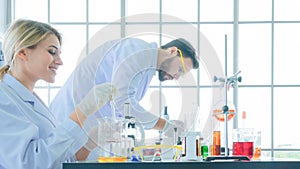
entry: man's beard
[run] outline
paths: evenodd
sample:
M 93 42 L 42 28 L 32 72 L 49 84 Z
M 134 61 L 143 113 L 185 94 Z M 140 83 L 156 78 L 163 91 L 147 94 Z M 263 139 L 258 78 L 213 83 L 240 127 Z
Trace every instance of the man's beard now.
M 174 78 L 166 72 L 162 70 L 159 70 L 159 76 L 158 77 L 161 82 L 168 80 L 172 79 L 171 80 Z M 168 78 L 166 77 L 170 77 L 170 79 Z
M 158 77 L 161 82 L 167 80 L 164 78 L 166 74 L 166 72 L 162 70 L 159 70 L 159 76 Z

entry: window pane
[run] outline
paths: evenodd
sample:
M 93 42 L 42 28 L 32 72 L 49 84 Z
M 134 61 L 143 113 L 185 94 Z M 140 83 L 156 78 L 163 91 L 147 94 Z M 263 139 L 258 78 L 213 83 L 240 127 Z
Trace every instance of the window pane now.
M 233 21 L 233 0 L 201 0 L 200 3 L 200 21 Z M 195 6 L 190 7 L 193 8 L 195 8 Z M 187 3 L 184 1 L 183 1 L 183 2 Z
M 89 52 L 91 52 L 102 44 L 108 41 L 118 39 L 121 37 L 121 29 L 120 25 L 116 25 L 112 24 L 106 25 L 89 25 L 89 47 Z
M 183 38 L 186 40 L 187 40 L 195 49 L 197 53 L 197 45 L 198 40 L 197 36 L 199 33 L 198 29 L 194 25 L 187 23 L 185 24 L 163 24 L 162 27 L 162 35 L 163 33 L 162 39 L 162 43 L 163 45 L 175 39 L 179 38 Z
M 241 71 L 241 75 L 243 79 L 241 84 L 245 85 L 254 84 L 271 84 L 271 32 L 270 34 L 271 28 L 271 24 L 248 24 L 246 25 L 240 25 L 239 32 L 239 68 Z
M 166 99 L 164 95 L 160 95 L 159 90 L 158 88 L 148 88 L 148 89 L 144 97 L 141 101 L 140 100 L 141 107 L 142 105 L 145 110 L 149 111 L 158 116 L 160 116 L 163 111 L 163 107 L 164 107 L 166 103 Z M 161 96 L 161 105 L 162 107 L 160 109 L 160 103 L 159 105 L 160 99 Z
M 106 25 L 107 24 L 103 25 L 99 24 L 100 25 L 89 25 L 89 39 L 97 37 L 98 39 L 98 37 L 102 39 L 102 41 L 106 42 L 107 41 L 116 39 L 121 38 L 121 29 L 120 25 L 116 25 L 112 24 Z
M 170 119 L 173 119 L 180 120 L 184 122 L 187 128 L 190 128 L 195 122 L 196 118 L 198 114 L 197 99 L 197 89 L 195 88 L 162 88 L 162 91 L 166 98 L 166 105 L 168 106 L 168 110 Z
M 48 106 L 49 105 L 48 98 L 48 93 L 49 95 L 47 87 L 46 89 L 40 88 L 35 88 L 34 91 L 40 98 L 43 102 L 44 104 Z
M 50 93 L 50 104 L 54 98 L 59 91 L 59 88 L 51 88 Z
M 276 21 L 289 20 L 300 20 L 300 15 L 299 11 L 300 5 L 300 1 L 298 0 L 287 0 L 289 1 L 283 0 L 274 0 L 274 9 L 275 15 L 274 13 L 274 18 Z
M 210 128 L 211 126 L 211 119 L 214 118 L 211 113 L 212 103 L 213 94 L 212 92 L 212 88 L 200 88 L 199 93 L 199 98 L 200 102 L 199 105 L 199 117 L 200 131 L 201 131 L 206 127 Z M 213 132 L 213 128 L 210 132 L 209 130 L 210 133 L 202 133 L 205 134 L 207 135 L 203 137 L 206 137 Z
M 51 0 L 50 3 L 50 21 L 53 22 L 86 22 L 86 0 L 79 0 L 75 1 L 71 0 Z
M 224 73 L 225 71 L 225 35 L 227 35 L 227 66 L 228 76 L 232 76 L 230 75 L 233 74 L 232 64 L 233 66 L 233 38 L 232 25 L 226 24 L 205 24 L 200 26 L 200 30 L 207 39 L 212 46 L 216 53 L 219 60 L 217 60 L 216 64 L 211 66 L 212 67 L 207 67 L 208 72 L 211 73 L 212 69 L 215 69 L 214 66 L 222 66 L 222 69 Z M 202 58 L 201 53 L 201 49 L 200 51 L 200 55 Z M 204 56 L 207 57 L 209 60 L 209 56 Z M 204 84 L 206 85 L 210 85 L 210 83 L 208 84 Z M 202 43 L 206 43 L 204 42 L 199 42 Z M 211 76 L 215 76 L 214 74 Z
M 275 158 L 289 158 L 296 159 L 300 159 L 300 152 L 287 152 L 281 151 L 277 151 L 273 154 L 275 154 Z M 291 147 L 286 146 L 288 147 L 282 147 L 285 148 L 289 147 L 287 148 L 293 148 Z
M 160 18 L 160 14 L 152 13 L 145 13 L 145 14 L 129 15 L 125 18 L 125 22 L 129 24 L 127 25 L 134 23 L 134 24 L 138 22 L 142 23 L 151 22 L 156 22 L 156 23 L 160 21 L 159 18 Z
M 160 82 L 159 79 L 158 74 L 157 70 L 155 76 L 154 75 L 149 85 L 150 86 L 158 86 Z
M 162 14 L 165 14 L 180 18 L 181 19 L 190 22 L 196 22 L 197 20 L 197 12 L 198 8 L 197 7 L 198 5 L 197 0 L 189 0 L 188 3 L 186 1 L 178 0 L 163 0 L 162 3 Z M 163 20 L 164 22 L 166 21 L 164 20 Z
M 36 84 L 34 85 L 37 87 L 47 87 L 48 86 L 48 82 L 47 82 L 43 80 L 38 80 Z
M 159 0 L 142 0 L 144 1 L 138 0 L 127 0 L 127 16 L 135 15 L 137 14 L 154 13 L 159 13 Z M 159 21 L 159 17 L 153 17 L 149 19 L 154 22 L 155 21 Z M 142 17 L 139 21 L 141 22 L 145 22 Z
M 56 78 L 55 85 L 62 85 L 67 79 L 78 63 L 77 63 L 79 58 L 80 58 L 82 52 L 84 53 L 82 50 L 86 43 L 86 33 L 85 26 L 77 25 L 52 25 L 63 35 L 63 39 L 61 58 L 63 62 L 63 65 L 59 67 Z M 75 38 L 76 40 L 73 39 Z
M 156 42 L 159 48 L 159 38 L 160 34 L 159 29 L 159 25 L 157 24 L 142 24 L 140 25 L 130 25 L 126 26 L 126 37 L 134 37 L 142 39 L 150 43 L 151 42 Z
M 300 117 L 299 110 L 299 100 L 297 99 L 291 99 L 294 98 L 298 98 L 300 94 L 300 88 L 275 88 L 274 91 L 274 141 L 275 147 L 280 148 L 286 148 L 288 147 L 283 147 L 289 145 L 290 147 L 289 148 L 300 148 L 300 140 L 299 129 L 300 128 L 296 127 L 299 122 Z
M 254 128 L 261 131 L 262 135 L 261 137 L 262 145 L 263 148 L 270 148 L 271 144 L 271 110 L 271 98 L 270 89 L 268 88 L 239 88 L 239 94 L 238 115 L 237 117 L 240 118 L 242 111 L 246 111 L 246 122 L 245 126 L 250 128 Z
M 92 22 L 112 22 L 120 19 L 121 17 L 121 13 L 120 0 L 111 0 L 107 1 L 97 0 L 89 0 L 89 21 Z
M 242 21 L 270 21 L 272 18 L 272 0 L 242 0 L 240 1 L 239 2 L 239 20 Z
M 48 1 L 46 0 L 25 0 L 27 1 L 21 0 L 15 0 L 15 19 L 24 18 L 39 21 L 44 22 L 48 22 Z
M 178 89 L 166 88 L 162 88 L 162 94 L 165 96 L 166 100 L 166 106 L 168 106 L 169 118 L 172 119 L 178 119 L 178 117 L 181 111 L 180 112 L 182 105 L 182 100 L 181 93 L 180 89 L 176 88 Z
M 300 43 L 300 33 L 299 35 L 300 24 L 276 24 L 274 30 L 275 28 L 275 32 L 274 55 L 274 69 L 275 75 L 274 80 L 275 84 L 300 84 L 300 82 L 299 78 L 294 78 L 299 76 L 300 69 L 299 64 L 300 60 L 300 56 L 299 58 L 300 53 L 299 49 Z
M 202 60 L 200 60 L 199 69 L 200 79 L 199 81 L 200 85 L 211 85 L 213 81 L 212 77 L 211 77 L 205 64 Z M 196 74 L 193 76 L 197 77 Z M 194 70 L 193 74 L 195 72 Z

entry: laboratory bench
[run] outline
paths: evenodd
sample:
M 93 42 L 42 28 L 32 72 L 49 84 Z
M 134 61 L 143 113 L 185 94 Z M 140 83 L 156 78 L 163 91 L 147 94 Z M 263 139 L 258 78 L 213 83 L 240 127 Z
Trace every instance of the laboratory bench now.
M 86 162 L 66 163 L 63 164 L 63 169 L 140 169 L 138 168 L 145 169 L 203 169 L 258 169 L 300 169 L 300 161 L 294 160 L 263 160 L 259 161 L 249 161 L 245 162 L 227 161 L 215 161 L 211 162 L 205 161 L 197 162 L 193 161 L 183 162 L 133 162 L 111 163 Z

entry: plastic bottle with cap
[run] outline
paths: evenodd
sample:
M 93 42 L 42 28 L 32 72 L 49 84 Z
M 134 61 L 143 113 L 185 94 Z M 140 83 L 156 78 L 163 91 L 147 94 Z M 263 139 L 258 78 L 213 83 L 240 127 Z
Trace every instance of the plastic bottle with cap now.
M 239 128 L 246 128 L 247 127 L 246 120 L 246 111 L 243 111 L 242 114 L 241 121 L 240 125 L 241 124 Z
M 208 147 L 207 143 L 203 143 L 205 144 L 201 145 L 201 154 L 204 161 L 207 157 L 209 153 Z
M 166 120 L 169 120 L 169 116 L 167 106 L 165 106 L 164 109 L 164 114 L 163 115 Z

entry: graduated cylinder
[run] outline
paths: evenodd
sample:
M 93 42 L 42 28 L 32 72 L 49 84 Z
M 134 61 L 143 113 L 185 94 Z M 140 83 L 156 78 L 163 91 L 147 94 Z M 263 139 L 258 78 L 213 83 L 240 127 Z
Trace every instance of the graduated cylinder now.
M 221 155 L 221 135 L 220 131 L 214 131 L 213 134 L 213 143 L 211 151 L 211 155 Z

